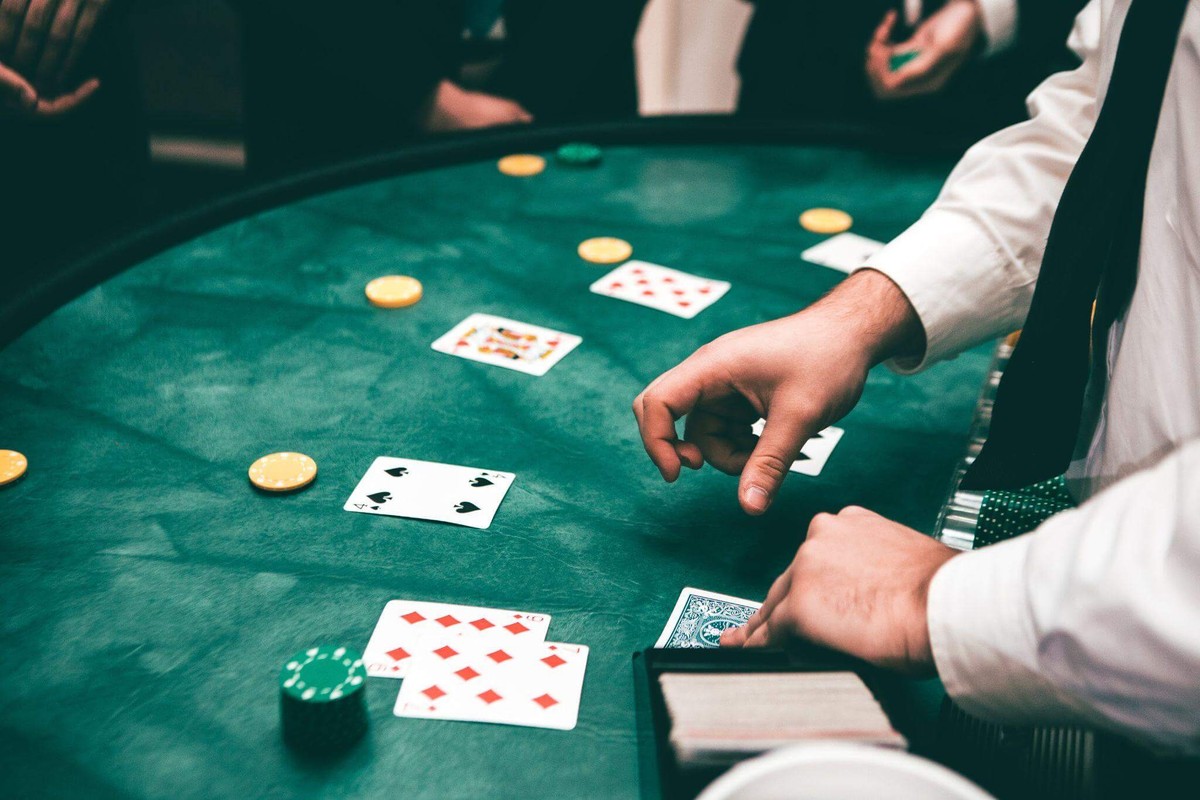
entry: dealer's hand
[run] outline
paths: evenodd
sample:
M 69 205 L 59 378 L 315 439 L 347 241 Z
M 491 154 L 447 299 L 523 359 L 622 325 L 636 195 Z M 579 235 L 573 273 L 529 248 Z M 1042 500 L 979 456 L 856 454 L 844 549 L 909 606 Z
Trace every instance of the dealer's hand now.
M 676 481 L 683 465 L 696 470 L 706 461 L 728 474 L 740 474 L 739 500 L 746 513 L 761 514 L 767 509 L 807 439 L 848 412 L 858 402 L 870 366 L 890 356 L 923 351 L 922 328 L 906 296 L 884 274 L 866 269 L 850 277 L 819 302 L 795 315 L 726 334 L 700 349 L 681 364 L 657 378 L 632 403 L 646 452 L 668 482 Z M 750 427 L 761 416 L 768 420 L 760 437 L 754 438 Z M 683 439 L 678 438 L 676 420 L 687 417 Z
M 0 63 L 0 109 L 25 116 L 52 117 L 68 113 L 86 102 L 99 88 L 100 82 L 94 76 L 76 80 L 74 73 L 96 26 L 109 4 L 109 0 L 0 0 Z
M 721 637 L 721 646 L 778 646 L 800 638 L 854 655 L 874 664 L 915 674 L 933 673 L 933 661 L 926 617 L 928 589 L 936 571 L 958 552 L 912 529 L 861 508 L 847 507 L 836 515 L 821 514 L 812 519 L 806 539 L 789 568 L 774 583 L 761 609 L 743 627 L 727 630 Z

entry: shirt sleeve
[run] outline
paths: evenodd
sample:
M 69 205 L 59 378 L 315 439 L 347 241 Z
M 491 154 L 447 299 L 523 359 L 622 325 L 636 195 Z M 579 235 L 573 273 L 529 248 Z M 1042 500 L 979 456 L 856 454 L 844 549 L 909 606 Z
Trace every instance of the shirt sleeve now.
M 1116 731 L 1162 752 L 1200 754 L 1200 550 L 1200 441 L 1195 438 L 1154 466 L 1129 476 L 1075 509 L 1051 517 L 1033 533 L 951 559 L 935 575 L 929 591 L 928 622 L 934 659 L 946 689 L 961 707 L 977 716 L 1011 724 L 1079 722 Z
M 985 340 L 1017 330 L 1026 315 L 1055 209 L 1068 177 L 1095 123 L 1099 66 L 1100 4 L 1093 0 L 1077 19 L 1068 44 L 1083 59 L 1080 68 L 1051 76 L 1029 96 L 1030 119 L 989 136 L 970 148 L 952 172 L 937 199 L 919 220 L 863 265 L 886 274 L 905 292 L 924 326 L 927 345 L 922 359 L 891 364 L 892 368 L 911 373 Z
M 980 12 L 982 32 L 985 39 L 985 56 L 1000 52 L 1009 47 L 1017 36 L 1018 10 L 1017 0 L 975 0 Z

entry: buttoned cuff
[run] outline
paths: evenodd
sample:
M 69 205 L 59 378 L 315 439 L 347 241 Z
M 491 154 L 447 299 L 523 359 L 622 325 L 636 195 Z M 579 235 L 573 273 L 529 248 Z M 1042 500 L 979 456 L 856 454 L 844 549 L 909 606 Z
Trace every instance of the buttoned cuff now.
M 920 359 L 887 361 L 889 368 L 904 374 L 916 372 L 935 362 L 953 357 L 963 350 L 985 340 L 1009 333 L 1020 324 L 1028 300 L 1022 288 L 1029 283 L 981 225 L 963 213 L 935 208 L 928 211 L 921 219 L 866 262 L 863 268 L 874 269 L 886 275 L 904 292 L 917 314 L 925 332 L 926 350 Z
M 985 40 L 984 56 L 992 55 L 1009 47 L 1016 37 L 1018 9 L 1016 0 L 975 0 L 980 12 L 982 30 Z
M 927 622 L 935 665 L 946 691 L 964 711 L 995 722 L 1028 724 L 1062 719 L 1069 703 L 1038 671 L 1038 640 L 1024 586 L 1027 556 L 1031 533 L 1021 537 L 952 558 L 938 570 L 930 585 L 927 608 Z

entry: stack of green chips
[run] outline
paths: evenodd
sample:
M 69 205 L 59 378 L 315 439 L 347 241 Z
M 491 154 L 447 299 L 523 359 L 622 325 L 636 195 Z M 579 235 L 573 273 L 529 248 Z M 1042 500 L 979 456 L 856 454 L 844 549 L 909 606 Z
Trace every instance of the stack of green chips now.
M 342 751 L 360 739 L 367 729 L 365 694 L 366 673 L 361 654 L 346 647 L 325 645 L 301 651 L 286 663 L 280 673 L 281 721 L 284 741 L 290 746 L 303 751 L 328 755 Z
M 556 157 L 559 162 L 570 166 L 585 167 L 598 165 L 602 159 L 602 151 L 598 146 L 588 143 L 575 142 L 561 145 L 556 152 Z

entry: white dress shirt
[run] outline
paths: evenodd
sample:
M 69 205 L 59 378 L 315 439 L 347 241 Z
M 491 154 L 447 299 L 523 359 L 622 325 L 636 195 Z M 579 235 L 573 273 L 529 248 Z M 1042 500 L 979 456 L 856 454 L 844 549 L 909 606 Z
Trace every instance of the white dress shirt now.
M 1082 506 L 1052 517 L 1031 534 L 954 558 L 937 573 L 930 587 L 928 621 L 935 662 L 947 690 L 963 708 L 986 718 L 1012 723 L 1078 721 L 1119 731 L 1161 750 L 1200 754 L 1200 0 L 1190 0 L 1176 48 L 1148 170 L 1137 284 L 1127 313 L 1111 330 L 1107 349 L 1108 383 L 1101 390 L 1093 435 L 1082 442 L 1067 477 Z M 1032 119 L 999 132 L 975 145 L 954 169 L 934 206 L 866 265 L 888 275 L 905 291 L 924 325 L 928 347 L 921 362 L 896 366 L 911 371 L 1020 327 L 1028 310 L 1055 207 L 1102 104 L 1129 0 L 1093 0 L 1078 17 L 1069 43 L 1083 60 L 1079 69 L 1050 77 L 1028 98 Z

